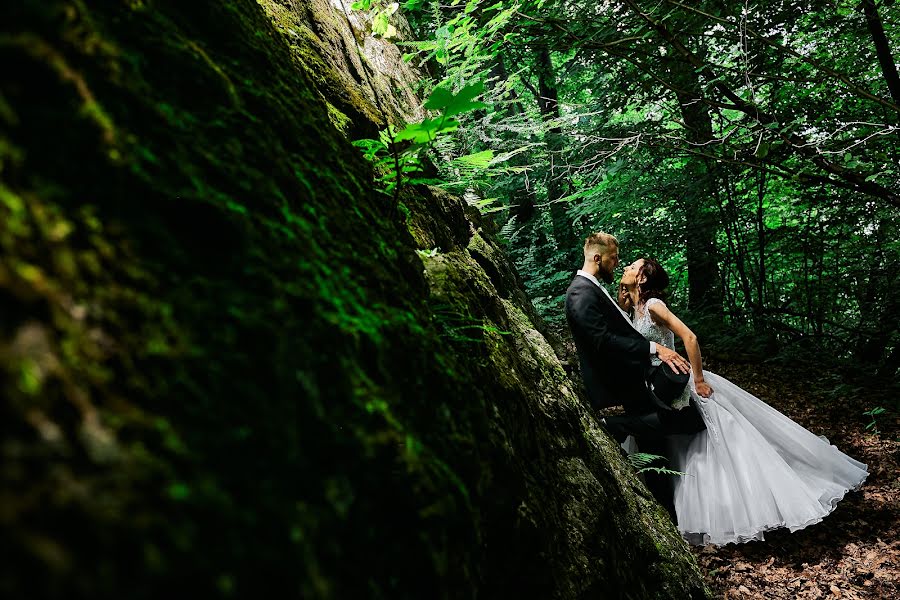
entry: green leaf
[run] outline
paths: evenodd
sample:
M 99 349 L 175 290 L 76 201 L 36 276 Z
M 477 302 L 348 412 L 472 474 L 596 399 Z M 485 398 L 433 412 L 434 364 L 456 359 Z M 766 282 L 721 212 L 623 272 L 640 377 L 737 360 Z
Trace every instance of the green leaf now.
M 419 143 L 426 143 L 434 140 L 439 133 L 454 131 L 458 128 L 459 122 L 453 119 L 435 118 L 437 119 L 427 119 L 420 123 L 410 125 L 398 133 L 395 139 L 397 141 L 405 141 L 410 140 Z
M 477 82 L 461 89 L 454 97 L 453 101 L 447 105 L 444 114 L 448 116 L 451 116 L 474 110 L 482 109 L 488 107 L 484 103 L 474 101 L 474 98 L 480 95 L 484 92 L 484 86 L 482 82 Z
M 185 483 L 179 482 L 175 482 L 170 484 L 167 490 L 168 494 L 171 499 L 181 501 L 185 500 L 189 497 L 191 492 L 189 487 Z
M 483 169 L 488 167 L 492 160 L 493 160 L 494 154 L 493 150 L 487 150 L 467 155 L 458 158 L 453 162 L 461 163 L 470 167 Z
M 658 455 L 646 453 L 636 452 L 631 454 L 627 457 L 630 464 L 636 468 L 640 468 L 645 467 L 650 464 L 659 459 L 664 461 L 668 460 L 665 457 Z
M 375 161 L 379 153 L 386 152 L 388 148 L 381 140 L 367 139 L 361 139 L 352 142 L 352 145 L 362 149 L 365 158 L 371 161 Z
M 424 104 L 424 107 L 433 110 L 439 110 L 446 107 L 450 103 L 453 101 L 453 93 L 445 88 L 441 87 L 435 87 Z
M 396 141 L 402 141 L 411 140 L 419 143 L 431 141 L 433 139 L 432 134 L 432 130 L 426 128 L 421 124 L 414 124 L 408 126 L 397 134 Z
M 388 15 L 384 12 L 379 12 L 374 18 L 372 24 L 372 30 L 374 35 L 382 37 L 387 33 L 390 26 Z
M 476 82 L 462 88 L 459 92 L 455 94 L 443 87 L 438 86 L 432 92 L 428 99 L 424 104 L 425 108 L 433 110 L 439 110 L 446 116 L 452 116 L 475 110 L 486 108 L 488 106 L 481 102 L 473 101 L 473 99 L 484 92 L 484 85 L 480 82 Z

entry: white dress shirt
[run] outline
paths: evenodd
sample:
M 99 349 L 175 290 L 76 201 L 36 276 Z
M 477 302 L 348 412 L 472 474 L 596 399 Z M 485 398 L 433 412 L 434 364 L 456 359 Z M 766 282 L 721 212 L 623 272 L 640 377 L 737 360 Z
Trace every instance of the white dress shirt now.
M 576 274 L 589 280 L 602 290 L 606 296 L 630 326 L 634 327 L 634 326 L 631 320 L 625 312 L 611 296 L 608 290 L 599 281 L 595 276 L 583 270 L 579 269 Z M 657 351 L 656 343 L 651 341 L 650 344 L 650 354 L 655 355 Z

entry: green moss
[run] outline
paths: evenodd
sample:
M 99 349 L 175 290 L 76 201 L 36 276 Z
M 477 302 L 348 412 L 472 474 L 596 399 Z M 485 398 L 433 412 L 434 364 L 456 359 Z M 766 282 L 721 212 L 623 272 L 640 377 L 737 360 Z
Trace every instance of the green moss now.
M 329 103 L 325 103 L 328 110 L 329 119 L 338 131 L 342 133 L 345 137 L 349 135 L 349 133 L 351 122 L 350 118 Z
M 71 67 L 65 57 L 40 37 L 28 32 L 12 35 L 0 35 L 0 47 L 14 47 L 24 52 L 52 69 L 62 84 L 71 87 L 81 106 L 80 113 L 91 121 L 101 130 L 104 141 L 112 145 L 116 140 L 116 130 L 111 118 L 97 101 L 94 94 L 81 74 Z M 15 115 L 14 111 L 8 107 L 3 112 L 8 116 Z
M 384 119 L 379 110 L 359 92 L 356 86 L 348 83 L 346 74 L 342 75 L 322 58 L 326 54 L 324 44 L 312 30 L 301 20 L 300 15 L 289 8 L 273 0 L 258 0 L 275 25 L 288 41 L 296 65 L 306 73 L 329 108 L 332 122 L 339 131 L 346 133 L 354 120 L 359 121 L 359 125 L 374 123 L 379 128 L 384 127 Z M 315 12 L 315 19 L 335 19 L 334 8 L 328 3 L 328 10 Z
M 18 388 L 25 394 L 31 396 L 37 395 L 42 390 L 42 378 L 41 369 L 35 361 L 30 359 L 25 359 L 20 366 Z
M 1 92 L 0 95 L 0 118 L 8 125 L 14 125 L 18 123 L 18 118 L 8 102 Z M 3 156 L 6 152 L 2 146 L 0 146 L 0 156 Z

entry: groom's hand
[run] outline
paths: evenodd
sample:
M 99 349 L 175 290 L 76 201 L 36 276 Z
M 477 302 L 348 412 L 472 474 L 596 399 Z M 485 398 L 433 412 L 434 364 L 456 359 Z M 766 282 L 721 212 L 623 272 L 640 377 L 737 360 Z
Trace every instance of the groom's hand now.
M 661 360 L 669 365 L 675 372 L 687 374 L 690 373 L 690 366 L 687 360 L 678 353 L 664 346 L 657 344 L 657 355 Z

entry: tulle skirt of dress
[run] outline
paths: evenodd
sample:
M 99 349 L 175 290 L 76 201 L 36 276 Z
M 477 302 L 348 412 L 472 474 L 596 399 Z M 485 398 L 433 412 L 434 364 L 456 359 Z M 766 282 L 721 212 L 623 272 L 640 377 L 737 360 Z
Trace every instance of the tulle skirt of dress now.
M 848 491 L 859 487 L 867 477 L 867 466 L 843 453 L 824 438 L 813 434 L 754 396 L 719 375 L 704 371 L 704 378 L 715 391 L 710 398 L 702 398 L 692 392 L 708 429 L 696 435 L 671 436 L 670 465 L 687 475 L 676 477 L 674 498 L 679 530 L 688 542 L 695 545 L 710 544 L 720 545 L 764 539 L 764 532 L 776 528 L 786 528 L 793 532 L 819 522 L 831 512 Z

